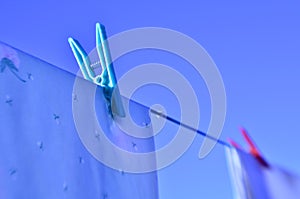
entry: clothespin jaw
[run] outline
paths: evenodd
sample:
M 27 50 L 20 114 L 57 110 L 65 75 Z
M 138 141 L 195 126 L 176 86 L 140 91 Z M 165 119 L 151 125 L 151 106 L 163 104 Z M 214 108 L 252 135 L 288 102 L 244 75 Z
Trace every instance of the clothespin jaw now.
M 249 147 L 250 148 L 249 151 L 250 154 L 257 159 L 260 164 L 268 168 L 269 166 L 269 165 L 265 159 L 263 157 L 259 151 L 255 144 L 252 140 L 247 132 L 244 128 L 240 128 L 241 133 Z M 236 142 L 230 139 L 229 140 L 229 141 L 233 147 L 240 149 L 242 149 Z
M 117 84 L 117 82 L 112 62 L 106 34 L 104 26 L 97 23 L 96 26 L 96 46 L 101 66 L 102 66 L 102 72 L 100 75 L 96 75 L 91 65 L 90 59 L 89 59 L 88 55 L 79 43 L 78 41 L 72 38 L 69 38 L 68 41 L 78 64 L 82 73 L 84 78 L 102 87 L 103 89 L 103 93 L 106 99 L 109 110 L 112 116 L 117 115 L 120 117 L 125 117 L 125 112 L 123 106 L 121 96 Z

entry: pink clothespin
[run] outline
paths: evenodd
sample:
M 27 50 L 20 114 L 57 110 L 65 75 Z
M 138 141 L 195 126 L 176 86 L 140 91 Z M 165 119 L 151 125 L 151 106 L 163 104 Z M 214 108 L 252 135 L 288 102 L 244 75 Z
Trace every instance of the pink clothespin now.
M 269 165 L 263 157 L 254 143 L 247 132 L 244 128 L 240 128 L 240 130 L 249 147 L 250 147 L 249 152 L 249 153 L 257 159 L 260 164 L 266 167 L 269 167 Z M 243 150 L 243 148 L 239 146 L 236 142 L 230 139 L 228 139 L 231 145 L 236 148 Z

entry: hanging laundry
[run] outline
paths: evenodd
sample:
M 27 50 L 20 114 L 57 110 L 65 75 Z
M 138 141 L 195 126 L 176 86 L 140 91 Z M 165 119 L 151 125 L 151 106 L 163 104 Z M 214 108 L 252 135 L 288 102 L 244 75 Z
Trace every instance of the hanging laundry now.
M 242 129 L 242 133 L 245 139 L 250 147 L 250 151 L 246 152 L 237 144 L 231 140 L 233 147 L 229 148 L 226 148 L 226 153 L 228 162 L 228 166 L 231 174 L 232 179 L 232 183 L 234 190 L 235 198 L 240 199 L 300 199 L 300 177 L 281 168 L 275 165 L 269 163 L 263 158 L 251 139 L 244 129 Z
M 42 199 L 62 198 L 79 199 L 86 198 L 90 199 L 109 198 L 118 199 L 123 198 L 140 199 L 138 198 L 153 199 L 158 198 L 157 171 L 137 174 L 126 172 L 126 168 L 111 168 L 99 161 L 87 149 L 79 136 L 77 127 L 74 121 L 73 107 L 82 102 L 85 98 L 74 90 L 74 81 L 78 85 L 84 85 L 87 93 L 96 89 L 96 93 L 93 97 L 95 103 L 93 105 L 97 119 L 101 124 L 103 131 L 109 140 L 124 151 L 137 154 L 154 150 L 154 142 L 153 138 L 145 139 L 135 139 L 124 132 L 116 123 L 109 113 L 101 87 L 22 52 L 0 43 L 1 50 L 0 97 L 0 149 L 1 153 L 0 164 L 0 198 L 11 199 L 19 198 Z M 131 111 L 137 117 L 140 123 L 151 123 L 148 113 L 148 108 L 129 100 Z M 91 136 L 91 140 L 105 155 L 122 162 L 124 157 L 106 152 L 100 144 L 104 135 L 98 131 L 90 131 L 86 129 L 86 134 Z M 138 168 L 151 164 L 155 164 L 155 159 L 148 159 L 148 161 L 141 162 L 137 165 L 132 164 Z M 135 133 L 151 133 L 151 125 L 141 128 Z M 82 109 L 87 109 L 90 105 L 86 104 Z M 84 122 L 88 122 L 90 118 L 85 118 Z M 125 118 L 119 118 L 120 122 Z

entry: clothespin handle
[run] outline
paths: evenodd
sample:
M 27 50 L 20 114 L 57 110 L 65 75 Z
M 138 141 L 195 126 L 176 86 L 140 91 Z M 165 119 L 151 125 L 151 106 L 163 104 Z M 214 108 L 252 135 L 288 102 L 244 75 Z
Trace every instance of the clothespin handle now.
M 96 46 L 99 58 L 100 63 L 102 67 L 102 72 L 100 75 L 96 75 L 91 65 L 90 60 L 87 54 L 77 40 L 70 38 L 68 40 L 74 55 L 82 73 L 84 78 L 102 87 L 104 92 L 103 93 L 105 97 L 110 111 L 112 116 L 117 115 L 121 117 L 125 117 L 125 112 L 123 107 L 122 98 L 119 91 L 115 74 L 108 44 L 107 39 L 105 28 L 104 26 L 97 23 L 96 26 Z

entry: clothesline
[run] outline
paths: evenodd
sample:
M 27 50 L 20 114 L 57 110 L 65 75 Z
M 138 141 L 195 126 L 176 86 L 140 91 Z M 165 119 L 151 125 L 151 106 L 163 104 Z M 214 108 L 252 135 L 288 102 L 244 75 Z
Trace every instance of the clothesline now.
M 177 120 L 172 118 L 169 116 L 155 110 L 150 108 L 151 113 L 152 113 L 160 117 L 162 117 L 173 123 L 183 127 L 191 131 L 195 132 L 200 135 L 217 142 L 219 144 L 220 144 L 225 147 L 231 148 L 231 147 L 228 143 L 224 141 L 207 134 L 208 133 L 206 133 L 188 125 L 181 122 Z

